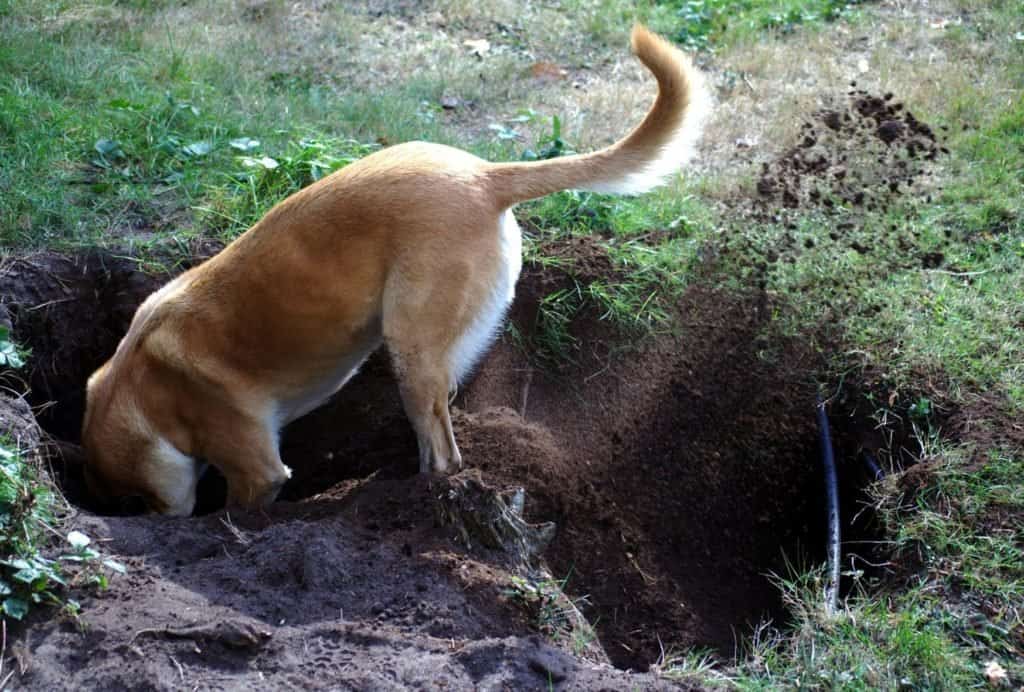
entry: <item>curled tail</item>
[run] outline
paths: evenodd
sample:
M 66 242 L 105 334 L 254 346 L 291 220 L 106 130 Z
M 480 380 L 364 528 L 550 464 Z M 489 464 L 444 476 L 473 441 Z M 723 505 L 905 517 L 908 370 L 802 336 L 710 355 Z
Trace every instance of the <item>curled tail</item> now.
M 690 156 L 709 106 L 709 100 L 702 76 L 685 55 L 666 40 L 638 25 L 633 28 L 631 39 L 633 51 L 658 81 L 658 96 L 643 121 L 629 135 L 607 148 L 591 153 L 541 161 L 491 164 L 485 173 L 489 189 L 502 208 L 564 189 L 574 189 L 623 194 L 640 194 L 661 185 L 666 177 L 680 169 Z

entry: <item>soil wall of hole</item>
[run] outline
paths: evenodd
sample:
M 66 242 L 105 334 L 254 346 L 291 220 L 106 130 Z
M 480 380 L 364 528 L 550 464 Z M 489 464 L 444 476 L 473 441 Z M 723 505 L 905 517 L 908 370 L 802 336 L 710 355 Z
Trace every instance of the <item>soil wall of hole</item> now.
M 530 520 L 558 522 L 558 535 L 544 556 L 593 622 L 609 658 L 618 666 L 640 668 L 657 660 L 662 645 L 710 646 L 730 656 L 740 638 L 763 617 L 784 617 L 768 573 L 784 573 L 786 559 L 798 564 L 820 559 L 823 516 L 813 411 L 815 358 L 797 343 L 768 343 L 762 333 L 767 310 L 763 296 L 734 296 L 695 287 L 679 301 L 679 333 L 645 340 L 623 351 L 621 336 L 592 316 L 583 315 L 573 328 L 582 347 L 576 364 L 557 374 L 538 370 L 519 349 L 500 341 L 456 400 L 456 434 L 466 461 L 494 482 L 526 486 Z M 85 378 L 113 351 L 137 304 L 168 276 L 145 274 L 132 262 L 97 253 L 72 257 L 45 254 L 13 260 L 3 268 L 0 294 L 13 320 L 16 339 L 32 348 L 31 397 L 41 424 L 70 450 L 79 433 Z M 416 483 L 415 439 L 405 420 L 386 359 L 376 356 L 332 402 L 289 427 L 283 436 L 283 455 L 295 474 L 281 496 L 313 517 L 327 517 L 355 485 L 393 488 Z M 431 514 L 424 495 L 398 490 L 399 508 L 384 499 L 363 517 L 365 529 L 387 543 L 390 533 Z M 554 280 L 539 268 L 527 268 L 512 315 L 522 332 L 529 333 L 539 300 Z M 57 458 L 55 465 L 69 499 L 86 504 L 71 464 L 65 469 Z M 212 479 L 203 489 L 205 509 L 215 509 L 222 491 Z

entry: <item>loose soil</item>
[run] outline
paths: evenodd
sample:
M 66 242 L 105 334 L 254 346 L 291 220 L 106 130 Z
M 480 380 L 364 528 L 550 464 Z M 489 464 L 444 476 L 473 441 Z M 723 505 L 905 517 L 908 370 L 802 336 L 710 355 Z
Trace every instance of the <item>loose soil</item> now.
M 212 473 L 202 482 L 200 515 L 191 519 L 95 515 L 81 489 L 78 441 L 84 379 L 115 347 L 140 299 L 168 277 L 144 273 L 136 262 L 96 252 L 77 256 L 42 254 L 13 259 L 0 271 L 0 289 L 20 342 L 32 347 L 30 383 L 38 420 L 58 443 L 49 463 L 68 498 L 79 507 L 72 523 L 129 566 L 105 591 L 77 595 L 84 609 L 79 623 L 39 615 L 20 632 L 13 649 L 23 671 L 19 684 L 32 689 L 127 686 L 152 688 L 347 687 L 363 689 L 445 683 L 451 688 L 488 687 L 647 688 L 665 684 L 639 671 L 658 660 L 663 647 L 705 646 L 728 656 L 758 620 L 785 616 L 769 574 L 821 557 L 821 512 L 811 376 L 818 364 L 798 343 L 771 344 L 786 354 L 771 365 L 759 355 L 768 346 L 763 328 L 770 307 L 762 294 L 731 295 L 695 287 L 679 300 L 679 331 L 621 348 L 622 337 L 594 315 L 581 315 L 573 325 L 583 348 L 576 363 L 557 373 L 537 369 L 519 348 L 499 342 L 455 402 L 455 429 L 467 465 L 494 488 L 526 487 L 526 520 L 556 523 L 556 536 L 535 566 L 516 566 L 503 551 L 464 542 L 457 532 L 435 520 L 440 482 L 417 475 L 415 440 L 405 420 L 386 358 L 375 357 L 333 401 L 286 429 L 281 448 L 294 474 L 278 502 L 259 516 L 223 512 L 223 482 Z M 597 640 L 555 621 L 559 614 L 528 606 L 516 578 L 557 580 L 596 630 Z M 530 336 L 539 297 L 568 279 L 565 270 L 528 266 L 511 315 L 521 333 Z M 597 244 L 552 249 L 596 272 L 605 264 Z
M 812 113 L 801 126 L 799 144 L 772 161 L 763 164 L 752 205 L 758 216 L 777 220 L 785 216 L 785 210 L 816 208 L 828 215 L 843 217 L 840 226 L 856 224 L 862 211 L 883 211 L 902 194 L 920 192 L 931 173 L 930 163 L 949 151 L 939 143 L 935 130 L 917 118 L 889 93 L 876 97 L 853 83 L 845 101 Z

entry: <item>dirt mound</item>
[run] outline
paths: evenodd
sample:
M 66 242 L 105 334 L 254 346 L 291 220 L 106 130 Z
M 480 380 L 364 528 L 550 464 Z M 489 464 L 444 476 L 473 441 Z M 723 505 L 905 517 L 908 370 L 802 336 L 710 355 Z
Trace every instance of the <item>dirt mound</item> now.
M 843 223 L 851 224 L 857 220 L 856 210 L 885 210 L 896 197 L 915 189 L 929 174 L 930 163 L 947 150 L 940 143 L 934 130 L 919 120 L 889 93 L 879 97 L 855 88 L 848 92 L 845 103 L 823 108 L 813 113 L 801 126 L 799 143 L 772 162 L 764 163 L 756 187 L 758 195 L 752 200 L 754 211 L 759 217 L 779 220 L 785 215 L 781 210 L 815 208 L 829 215 L 844 216 Z
M 43 436 L 35 421 L 31 408 L 25 399 L 4 394 L 0 394 L 0 437 L 12 442 L 15 448 L 19 450 L 32 450 L 39 449 Z
M 462 556 L 441 554 L 385 540 L 348 518 L 355 501 L 336 503 L 337 516 L 309 519 L 298 506 L 278 505 L 263 517 L 210 517 L 188 520 L 80 517 L 77 527 L 124 556 L 129 573 L 112 581 L 110 588 L 83 599 L 82 623 L 32 622 L 14 647 L 14 657 L 24 671 L 17 682 L 22 689 L 415 689 L 434 686 L 449 689 L 616 689 L 668 687 L 649 675 L 631 674 L 580 660 L 530 632 L 511 610 L 494 608 L 498 585 L 487 580 L 474 562 Z M 452 572 L 473 576 L 454 580 Z
M 534 525 L 554 521 L 558 530 L 543 555 L 548 582 L 563 587 L 596 630 L 552 626 L 551 618 L 570 610 L 526 595 L 508 556 L 482 545 L 467 546 L 457 530 L 435 523 L 437 487 L 417 476 L 416 447 L 385 358 L 376 357 L 333 401 L 285 430 L 282 455 L 295 472 L 282 497 L 263 517 L 227 517 L 222 511 L 192 520 L 80 516 L 81 526 L 114 553 L 128 556 L 129 574 L 83 604 L 88 635 L 52 622 L 36 622 L 23 634 L 20 652 L 33 661 L 28 686 L 113 685 L 133 680 L 159 687 L 191 682 L 203 686 L 322 685 L 325 679 L 359 688 L 408 685 L 435 675 L 458 688 L 499 682 L 525 690 L 561 680 L 570 687 L 650 687 L 656 681 L 599 667 L 601 659 L 636 670 L 657 660 L 664 646 L 710 646 L 728 655 L 756 621 L 784 615 L 768 573 L 785 571 L 785 562 L 820 558 L 821 535 L 812 374 L 818 363 L 797 343 L 767 342 L 763 328 L 771 308 L 762 294 L 732 295 L 694 288 L 677 305 L 680 332 L 619 348 L 623 336 L 585 310 L 572 325 L 583 347 L 575 364 L 555 374 L 539 369 L 512 343 L 499 343 L 456 401 L 456 432 L 466 463 L 498 488 L 526 488 L 525 519 Z M 10 265 L 2 292 L 14 316 L 15 337 L 33 348 L 33 404 L 54 400 L 40 420 L 56 436 L 74 441 L 82 412 L 81 389 L 90 370 L 114 348 L 136 305 L 157 280 L 105 258 L 43 256 Z M 558 267 L 528 266 L 512 314 L 528 343 L 536 326 L 537 297 L 568 280 Z M 603 261 L 593 247 L 564 249 L 567 256 L 600 274 Z M 64 468 L 54 463 L 69 499 L 82 503 L 73 463 Z M 213 478 L 201 490 L 204 511 L 215 511 L 224 491 Z M 786 367 L 770 366 L 759 355 L 766 347 L 784 351 Z M 80 656 L 83 635 L 96 656 L 84 667 Z M 530 637 L 537 631 L 548 633 L 548 644 Z

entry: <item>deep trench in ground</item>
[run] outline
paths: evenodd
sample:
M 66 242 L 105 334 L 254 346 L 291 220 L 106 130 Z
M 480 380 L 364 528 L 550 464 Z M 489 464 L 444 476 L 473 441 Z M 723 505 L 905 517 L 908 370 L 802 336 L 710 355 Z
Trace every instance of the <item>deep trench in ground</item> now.
M 758 301 L 694 290 L 679 305 L 686 332 L 619 357 L 607 326 L 585 317 L 573 329 L 587 346 L 573 374 L 554 376 L 534 368 L 519 349 L 499 342 L 456 401 L 456 432 L 465 460 L 496 482 L 526 487 L 530 519 L 558 523 L 558 535 L 544 557 L 592 621 L 611 660 L 619 666 L 642 667 L 656 660 L 664 643 L 712 647 L 725 655 L 763 618 L 786 619 L 778 590 L 769 575 L 821 562 L 824 556 L 825 513 L 813 403 L 809 356 L 790 343 L 786 368 L 770 366 L 758 354 L 767 347 L 758 328 L 764 312 Z M 79 439 L 86 378 L 114 351 L 140 301 L 169 277 L 143 273 L 135 262 L 99 252 L 76 256 L 45 254 L 13 259 L 5 266 L 0 286 L 19 341 L 31 349 L 30 398 L 42 426 L 61 444 L 51 463 L 67 499 L 88 511 L 96 511 L 81 483 Z M 416 444 L 386 359 L 377 354 L 333 400 L 284 430 L 281 455 L 294 472 L 279 500 L 313 503 L 334 497 L 352 479 L 403 480 L 417 475 Z M 836 437 L 848 553 L 865 553 L 857 546 L 876 531 L 860 503 L 864 474 L 858 457 L 862 439 L 854 424 L 839 419 Z M 528 267 L 511 317 L 523 331 L 535 320 L 537 303 L 558 279 Z M 224 482 L 214 471 L 201 482 L 199 512 L 213 512 L 224 503 Z

